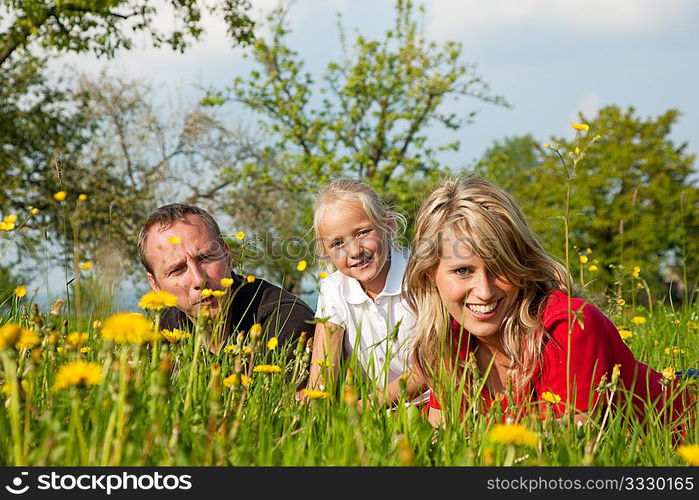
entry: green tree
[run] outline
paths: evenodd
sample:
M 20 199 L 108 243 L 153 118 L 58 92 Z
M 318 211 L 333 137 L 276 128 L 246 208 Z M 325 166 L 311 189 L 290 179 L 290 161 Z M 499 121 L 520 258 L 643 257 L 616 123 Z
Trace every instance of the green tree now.
M 34 42 L 44 49 L 81 53 L 90 51 L 100 56 L 112 56 L 120 48 L 130 49 L 133 45 L 133 38 L 140 33 L 145 33 L 156 47 L 167 45 L 182 52 L 192 41 L 199 39 L 203 31 L 201 16 L 205 2 L 198 0 L 167 0 L 158 8 L 155 2 L 142 0 L 0 0 L 0 16 L 6 29 L 0 33 L 0 67 L 4 66 L 13 53 L 29 48 Z M 245 14 L 250 7 L 249 0 L 223 0 L 209 5 L 209 10 L 225 18 L 229 34 L 235 42 L 248 43 L 253 39 L 252 29 L 255 23 Z M 163 32 L 155 27 L 154 21 L 157 14 L 170 13 L 177 27 L 168 32 Z
M 584 255 L 589 247 L 592 251 L 584 268 L 587 277 L 610 285 L 624 276 L 629 277 L 635 265 L 641 267 L 641 276 L 662 294 L 667 291 L 657 287 L 671 275 L 682 277 L 685 271 L 690 282 L 699 275 L 699 191 L 693 178 L 695 156 L 686 152 L 686 144 L 677 145 L 669 137 L 672 125 L 680 118 L 678 110 L 670 110 L 658 116 L 645 119 L 637 116 L 633 107 L 623 110 L 616 106 L 609 106 L 600 110 L 595 118 L 579 117 L 591 127 L 576 142 L 554 137 L 551 141 L 569 162 L 577 147 L 581 148 L 582 159 L 577 168 L 571 199 L 571 243 Z M 560 220 L 565 200 L 565 181 L 560 160 L 551 152 L 527 135 L 498 142 L 486 152 L 475 171 L 507 188 L 521 203 L 533 226 L 550 251 L 563 256 L 563 226 Z M 599 271 L 590 274 L 589 265 L 598 265 Z M 587 145 L 596 134 L 601 137 L 586 149 Z
M 259 113 L 270 143 L 260 153 L 260 160 L 223 172 L 223 179 L 233 179 L 231 201 L 222 207 L 253 233 L 263 235 L 272 247 L 295 236 L 306 233 L 310 219 L 311 198 L 318 186 L 334 176 L 353 176 L 365 179 L 406 214 L 412 215 L 422 187 L 447 171 L 437 160 L 439 151 L 459 149 L 458 142 L 434 146 L 429 140 L 429 128 L 441 126 L 456 131 L 474 115 L 459 116 L 449 111 L 447 103 L 460 97 L 472 97 L 492 103 L 504 104 L 504 99 L 490 94 L 487 87 L 471 66 L 462 62 L 460 43 L 449 42 L 439 45 L 426 39 L 417 29 L 412 1 L 398 0 L 395 21 L 383 40 L 371 40 L 358 34 L 351 49 L 340 26 L 340 40 L 343 51 L 342 60 L 328 63 L 324 76 L 317 78 L 304 71 L 302 59 L 287 44 L 288 27 L 284 9 L 277 9 L 268 18 L 272 33 L 269 40 L 259 39 L 254 42 L 252 54 L 259 67 L 246 78 L 236 78 L 231 89 L 207 97 L 208 104 L 219 104 L 231 99 Z M 293 263 L 273 259 L 266 271 L 275 273 L 279 280 L 293 271 Z M 235 202 L 238 198 L 256 200 L 254 210 Z M 287 285 L 291 288 L 296 284 L 287 277 Z M 284 253 L 277 247 L 276 255 Z
M 104 74 L 97 80 L 82 78 L 70 89 L 58 94 L 37 84 L 32 91 L 35 95 L 44 91 L 48 94 L 34 105 L 54 106 L 49 112 L 29 115 L 40 119 L 26 130 L 9 127 L 1 129 L 13 132 L 17 137 L 1 137 L 5 144 L 20 144 L 25 150 L 15 147 L 0 150 L 0 163 L 8 181 L 0 185 L 0 215 L 18 214 L 17 230 L 0 233 L 4 263 L 14 267 L 20 262 L 27 266 L 46 257 L 61 259 L 68 266 L 67 281 L 71 278 L 79 262 L 94 259 L 103 280 L 120 280 L 123 270 L 137 270 L 136 239 L 140 226 L 147 214 L 161 204 L 178 200 L 201 204 L 216 210 L 213 196 L 227 186 L 215 180 L 212 172 L 229 167 L 232 162 L 247 160 L 253 142 L 242 130 L 228 128 L 209 111 L 205 111 L 198 106 L 174 110 L 153 108 L 154 90 L 143 83 Z M 60 190 L 68 193 L 64 201 L 56 201 L 52 196 Z M 61 142 L 46 144 L 46 138 L 60 138 Z M 56 122 L 44 120 L 47 115 L 59 116 Z M 37 215 L 30 215 L 30 207 L 38 209 Z M 33 73 L 40 84 L 42 73 Z M 12 238 L 15 246 L 8 245 L 7 238 Z
M 51 194 L 63 188 L 76 195 L 79 190 L 102 191 L 101 200 L 111 200 L 98 207 L 92 197 L 82 223 L 93 232 L 83 232 L 88 239 L 80 247 L 94 247 L 102 235 L 109 234 L 119 242 L 126 239 L 123 232 L 100 231 L 113 226 L 115 220 L 126 227 L 134 225 L 135 211 L 148 202 L 142 188 L 134 189 L 141 165 L 133 164 L 130 177 L 114 176 L 104 164 L 86 164 L 84 155 L 88 143 L 94 143 L 105 130 L 106 116 L 93 116 L 88 93 L 72 91 L 70 84 L 46 77 L 46 61 L 50 55 L 64 52 L 87 53 L 110 57 L 119 49 L 131 49 L 136 39 L 145 36 L 155 47 L 166 46 L 181 52 L 203 34 L 202 12 L 206 9 L 224 18 L 232 41 L 244 45 L 252 41 L 254 22 L 246 15 L 250 7 L 248 0 L 224 0 L 209 2 L 198 0 L 168 0 L 159 3 L 141 0 L 0 0 L 0 150 L 0 214 L 19 213 L 22 229 L 9 234 L 2 234 L 3 265 L 8 265 L 10 255 L 19 260 L 35 251 L 39 242 L 62 242 L 66 236 L 70 246 L 75 240 L 66 221 L 67 213 L 52 201 Z M 175 28 L 168 31 L 156 28 L 156 16 L 162 17 L 171 14 Z M 30 206 L 40 209 L 40 213 L 25 223 L 24 218 Z M 7 238 L 11 238 L 21 252 L 8 252 Z M 118 205 L 126 210 L 115 218 Z M 62 168 L 57 168 L 56 157 L 61 159 Z

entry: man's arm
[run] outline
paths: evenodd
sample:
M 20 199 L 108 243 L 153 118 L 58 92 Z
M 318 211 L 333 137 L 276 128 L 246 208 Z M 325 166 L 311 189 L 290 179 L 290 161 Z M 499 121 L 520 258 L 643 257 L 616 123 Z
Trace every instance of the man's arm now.
M 266 340 L 276 335 L 279 342 L 280 347 L 291 343 L 293 351 L 293 344 L 300 336 L 302 332 L 311 332 L 313 328 L 314 313 L 308 306 L 300 300 L 294 301 L 285 300 L 279 303 L 262 321 L 263 332 Z

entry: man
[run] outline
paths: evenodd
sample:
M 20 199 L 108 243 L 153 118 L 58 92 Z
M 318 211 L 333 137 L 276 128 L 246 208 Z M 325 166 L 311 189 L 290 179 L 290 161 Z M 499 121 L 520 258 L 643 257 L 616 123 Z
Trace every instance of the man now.
M 139 234 L 138 251 L 152 290 L 171 292 L 177 299 L 177 306 L 166 309 L 161 315 L 160 327 L 164 329 L 190 328 L 202 309 L 206 308 L 213 317 L 223 305 L 230 301 L 223 337 L 219 342 L 208 339 L 210 349 L 218 353 L 231 334 L 237 331 L 248 331 L 254 323 L 262 324 L 262 340 L 276 335 L 281 345 L 298 338 L 302 331 L 312 332 L 314 313 L 306 304 L 297 297 L 264 280 L 256 279 L 251 283 L 232 272 L 231 251 L 223 239 L 218 225 L 209 213 L 198 207 L 182 204 L 169 204 L 158 209 L 148 217 Z M 223 296 L 201 294 L 206 289 L 213 291 L 227 291 Z M 224 278 L 233 279 L 232 285 L 226 287 L 221 283 Z

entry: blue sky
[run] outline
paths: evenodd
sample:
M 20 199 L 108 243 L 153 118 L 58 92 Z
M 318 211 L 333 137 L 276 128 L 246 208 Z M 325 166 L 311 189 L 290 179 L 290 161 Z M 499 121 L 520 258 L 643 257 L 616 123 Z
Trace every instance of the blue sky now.
M 462 145 L 460 152 L 441 159 L 453 167 L 468 165 L 497 139 L 529 133 L 544 143 L 551 135 L 573 135 L 567 123 L 577 119 L 578 110 L 591 117 L 603 105 L 633 106 L 641 117 L 657 115 L 672 107 L 683 113 L 671 136 L 677 142 L 688 142 L 690 152 L 699 152 L 699 99 L 695 98 L 699 83 L 699 2 L 688 0 L 583 0 L 493 0 L 486 2 L 471 0 L 432 0 L 425 3 L 426 14 L 422 21 L 426 36 L 437 41 L 455 40 L 463 43 L 463 60 L 477 65 L 478 71 L 494 92 L 504 96 L 512 105 L 511 110 L 468 99 L 449 104 L 458 112 L 479 111 L 474 123 L 453 134 L 436 128 L 431 133 L 435 145 L 458 139 Z M 82 71 L 95 73 L 104 67 L 119 74 L 148 80 L 176 102 L 193 102 L 201 96 L 200 86 L 226 87 L 235 77 L 247 75 L 253 63 L 243 57 L 244 49 L 231 49 L 221 22 L 208 16 L 206 39 L 182 55 L 165 50 L 139 49 L 119 54 L 116 59 L 106 62 L 83 56 L 67 56 L 59 59 L 61 64 L 70 64 Z M 335 16 L 340 12 L 350 37 L 355 27 L 368 37 L 380 38 L 393 22 L 393 0 L 299 0 L 290 7 L 291 47 L 298 51 L 312 73 L 320 74 L 328 61 L 339 58 L 339 51 Z M 278 3 L 274 0 L 253 0 L 253 16 L 259 19 Z M 253 125 L 255 117 L 237 108 L 230 119 Z M 164 27 L 172 23 L 165 14 L 159 21 Z
M 430 133 L 434 145 L 460 140 L 462 149 L 439 159 L 451 167 L 467 166 L 477 160 L 496 139 L 530 133 L 543 143 L 552 135 L 573 137 L 569 122 L 576 121 L 579 110 L 591 117 L 603 105 L 633 106 L 641 117 L 655 116 L 675 107 L 683 113 L 671 136 L 678 143 L 689 142 L 689 152 L 699 153 L 699 29 L 699 2 L 688 0 L 489 0 L 432 0 L 426 3 L 426 15 L 422 21 L 426 36 L 437 41 L 455 40 L 463 43 L 463 60 L 474 64 L 493 92 L 504 96 L 512 106 L 511 110 L 468 99 L 449 104 L 455 112 L 479 111 L 474 123 L 452 134 L 436 127 Z M 55 65 L 70 65 L 81 72 L 96 74 L 104 68 L 113 74 L 146 80 L 158 89 L 158 95 L 177 103 L 193 103 L 203 96 L 202 87 L 225 88 L 235 77 L 248 75 L 253 63 L 243 57 L 244 49 L 232 49 L 220 20 L 206 17 L 207 37 L 184 54 L 141 48 L 121 53 L 110 62 L 86 56 L 66 55 L 57 59 Z M 380 39 L 393 22 L 393 0 L 297 0 L 290 9 L 291 45 L 307 63 L 307 69 L 319 76 L 327 63 L 340 57 L 336 25 L 336 13 L 342 13 L 349 40 L 355 27 L 366 36 Z M 240 108 L 222 110 L 233 124 L 254 125 L 255 117 Z M 259 19 L 277 4 L 276 0 L 252 0 L 254 17 Z M 173 22 L 166 15 L 158 20 L 164 28 Z M 133 300 L 132 292 L 126 300 Z

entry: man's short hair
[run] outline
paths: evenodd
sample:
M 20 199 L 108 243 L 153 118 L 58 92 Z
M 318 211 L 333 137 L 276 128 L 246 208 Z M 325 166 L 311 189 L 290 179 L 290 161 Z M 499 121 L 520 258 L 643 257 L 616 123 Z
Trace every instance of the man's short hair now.
M 146 240 L 151 228 L 157 224 L 159 231 L 165 230 L 177 221 L 185 222 L 189 216 L 194 216 L 199 217 L 204 224 L 219 241 L 220 243 L 224 243 L 219 226 L 212 216 L 205 210 L 195 206 L 179 203 L 174 203 L 160 207 L 147 218 L 139 233 L 137 245 L 139 255 L 141 262 L 148 273 L 153 274 L 152 268 L 148 259 Z

